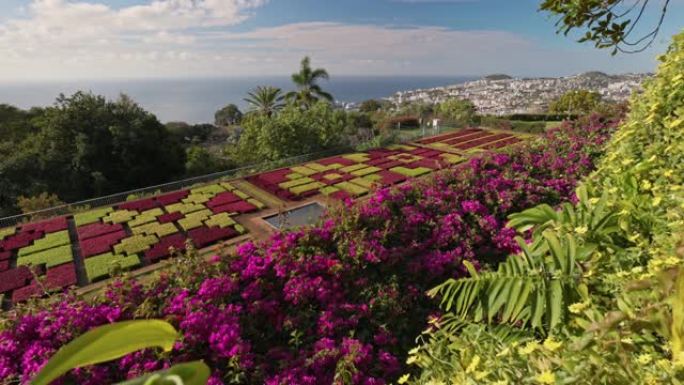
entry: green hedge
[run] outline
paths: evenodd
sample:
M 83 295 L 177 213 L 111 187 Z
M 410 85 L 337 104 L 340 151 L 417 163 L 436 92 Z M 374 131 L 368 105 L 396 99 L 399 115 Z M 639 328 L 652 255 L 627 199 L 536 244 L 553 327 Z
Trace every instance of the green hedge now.
M 144 251 L 150 248 L 150 246 L 158 242 L 158 238 L 153 235 L 148 235 L 138 234 L 131 237 L 127 238 L 123 240 L 118 244 L 114 246 L 114 253 L 119 254 L 133 255 Z
M 73 261 L 73 255 L 71 245 L 66 245 L 42 251 L 26 256 L 20 256 L 17 260 L 17 266 L 30 265 L 36 266 L 38 265 L 45 264 L 47 268 L 56 266 Z
M 117 254 L 108 253 L 85 259 L 84 263 L 88 279 L 91 283 L 96 280 L 108 277 L 115 268 L 126 270 L 139 266 L 141 263 L 140 259 L 138 255 L 128 255 L 128 256 Z
M 543 133 L 546 129 L 546 121 L 524 121 L 508 120 L 508 119 L 490 116 L 481 117 L 481 125 L 487 127 L 498 129 L 530 133 Z
M 44 237 L 34 242 L 32 246 L 25 247 L 19 250 L 18 255 L 20 257 L 25 256 L 50 249 L 70 244 L 70 240 L 69 235 L 67 230 L 49 234 Z
M 80 226 L 89 224 L 97 222 L 108 214 L 114 210 L 111 206 L 103 208 L 92 210 L 86 212 L 80 213 L 74 215 L 74 219 L 76 226 Z

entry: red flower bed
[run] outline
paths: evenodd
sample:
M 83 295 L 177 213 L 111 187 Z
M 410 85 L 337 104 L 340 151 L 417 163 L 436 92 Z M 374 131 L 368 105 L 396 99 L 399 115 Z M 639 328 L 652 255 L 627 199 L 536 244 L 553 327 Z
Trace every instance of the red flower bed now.
M 0 260 L 0 272 L 5 272 L 3 271 L 9 270 L 10 266 L 10 261 L 8 260 Z
M 160 239 L 160 241 L 145 252 L 145 257 L 149 263 L 155 263 L 162 259 L 169 256 L 169 249 L 172 247 L 177 250 L 185 250 L 186 246 L 185 244 L 187 237 L 182 234 L 179 233 L 167 236 Z
M 45 285 L 50 289 L 58 289 L 78 284 L 77 283 L 77 278 L 76 271 L 74 263 L 67 263 L 48 269 L 46 276 Z
M 158 217 L 158 222 L 163 224 L 166 223 L 170 223 L 175 222 L 185 217 L 182 213 L 178 212 L 172 212 L 174 213 L 170 213 L 164 214 Z
M 458 144 L 487 137 L 492 136 L 492 134 L 488 132 L 479 132 L 481 133 L 476 133 L 444 141 L 442 142 L 453 146 Z
M 332 157 L 320 160 L 318 160 L 315 162 L 325 166 L 327 166 L 333 164 L 340 164 L 344 166 L 349 166 L 355 164 L 356 162 L 346 158 L 344 158 L 340 156 L 341 157 Z
M 446 140 L 455 138 L 467 136 L 475 133 L 482 132 L 482 129 L 471 128 L 453 133 L 445 134 L 425 139 L 418 141 L 418 143 L 425 144 L 429 144 L 446 141 Z
M 177 191 L 160 195 L 155 197 L 156 201 L 163 205 L 168 205 L 179 202 L 190 194 L 188 190 L 180 190 L 182 191 Z
M 130 210 L 143 211 L 151 209 L 157 207 L 157 204 L 154 198 L 147 198 L 139 200 L 126 202 L 118 205 L 117 208 L 121 210 Z
M 83 226 L 82 226 L 77 229 L 78 237 L 79 240 L 85 240 L 107 234 L 123 230 L 123 226 L 120 224 L 95 223 Z
M 29 268 L 25 266 L 21 266 L 14 269 L 7 270 L 3 272 L 0 272 L 0 293 L 5 293 L 22 287 L 28 285 L 33 276 Z
M 482 146 L 481 148 L 488 150 L 494 149 L 498 149 L 504 147 L 517 143 L 521 142 L 522 140 L 518 138 L 512 137 L 513 138 L 506 139 Z
M 11 257 L 11 252 L 9 251 L 3 251 L 1 252 L 0 253 L 0 261 L 9 260 Z
M 17 303 L 25 301 L 34 296 L 44 296 L 44 288 L 51 291 L 65 288 L 77 284 L 77 279 L 75 267 L 74 263 L 68 263 L 49 269 L 47 272 L 47 276 L 42 286 L 40 285 L 34 280 L 26 286 L 14 290 L 12 294 L 12 302 Z
M 189 231 L 188 235 L 193 242 L 194 246 L 199 249 L 219 241 L 232 238 L 240 234 L 232 228 L 206 227 L 201 227 Z
M 44 234 L 42 231 L 22 231 L 12 236 L 8 237 L 4 240 L 0 242 L 0 250 L 8 251 L 15 250 L 28 246 L 35 240 L 42 238 Z
M 241 201 L 242 199 L 236 195 L 230 192 L 225 192 L 218 194 L 206 203 L 206 206 L 212 208 L 232 203 Z
M 510 135 L 506 134 L 499 134 L 475 140 L 469 141 L 466 143 L 455 145 L 455 147 L 461 150 L 465 150 L 476 147 L 481 145 L 490 143 L 498 140 L 503 139 L 510 137 Z
M 116 232 L 85 240 L 80 242 L 81 252 L 84 258 L 90 257 L 109 252 L 114 245 L 118 243 L 121 239 L 126 238 L 126 233 L 122 230 Z
M 392 185 L 398 183 L 400 183 L 406 180 L 406 176 L 390 171 L 382 171 L 378 173 L 382 178 L 381 180 L 384 185 Z
M 68 229 L 67 217 L 58 217 L 46 221 L 31 223 L 22 226 L 21 228 L 22 232 L 26 231 L 30 231 L 46 233 L 51 233 Z
M 210 207 L 213 213 L 218 214 L 216 213 L 228 212 L 226 213 L 236 212 L 241 214 L 253 212 L 257 210 L 258 208 L 250 203 L 243 201 L 236 202 L 227 204 L 214 207 Z

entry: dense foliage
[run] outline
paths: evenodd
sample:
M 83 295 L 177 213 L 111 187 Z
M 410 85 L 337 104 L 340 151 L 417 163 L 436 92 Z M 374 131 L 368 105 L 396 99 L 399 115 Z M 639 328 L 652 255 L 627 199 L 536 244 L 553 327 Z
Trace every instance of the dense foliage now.
M 549 113 L 554 114 L 574 114 L 578 115 L 590 113 L 596 109 L 602 102 L 602 96 L 597 92 L 585 90 L 570 90 L 553 101 L 549 106 Z
M 611 141 L 597 171 L 587 178 L 578 189 L 575 204 L 566 204 L 558 211 L 544 205 L 511 216 L 511 225 L 531 237 L 520 255 L 512 255 L 498 271 L 474 272 L 470 278 L 446 281 L 432 293 L 440 295 L 446 313 L 425 335 L 422 343 L 408 359 L 421 369 L 414 383 L 466 383 L 501 384 L 505 383 L 640 384 L 682 383 L 684 379 L 683 355 L 684 317 L 684 189 L 684 33 L 680 33 L 665 56 L 655 78 L 645 83 L 644 92 L 634 97 L 630 114 Z M 408 374 L 401 382 L 412 381 Z
M 242 125 L 244 130 L 236 147 L 233 157 L 241 163 L 254 163 L 280 159 L 324 150 L 342 146 L 344 133 L 352 123 L 348 114 L 341 110 L 334 109 L 329 103 L 322 101 L 305 110 L 293 104 L 289 104 L 277 113 L 271 116 L 267 114 L 249 114 L 243 120 Z
M 482 156 L 453 169 L 446 170 L 429 180 L 413 182 L 396 189 L 380 189 L 369 201 L 339 211 L 319 227 L 274 235 L 268 242 L 240 246 L 236 255 L 208 265 L 191 258 L 147 287 L 132 281 L 117 283 L 109 289 L 105 298 L 90 302 L 73 299 L 58 300 L 52 305 L 27 309 L 8 319 L 0 336 L 0 377 L 27 380 L 57 348 L 85 331 L 104 323 L 137 318 L 161 318 L 170 321 L 185 335 L 170 354 L 137 353 L 110 364 L 72 372 L 67 378 L 81 384 L 105 383 L 201 357 L 214 369 L 213 383 L 321 384 L 325 383 L 386 384 L 401 374 L 406 352 L 435 306 L 423 293 L 446 278 L 464 276 L 463 260 L 478 266 L 494 263 L 516 249 L 513 230 L 504 228 L 506 215 L 542 202 L 557 204 L 570 198 L 576 182 L 590 171 L 614 123 L 594 117 L 583 124 L 567 125 L 531 145 L 520 146 L 507 155 Z M 284 117 L 295 113 L 284 111 Z
M 16 133 L 3 138 L 0 148 L 0 174 L 2 178 L 0 189 L 0 212 L 4 214 L 15 212 L 16 197 L 21 196 L 32 196 L 45 192 L 57 195 L 61 200 L 71 201 L 167 181 L 174 176 L 183 175 L 185 154 L 182 149 L 156 117 L 145 111 L 125 96 L 115 101 L 108 101 L 102 97 L 84 93 L 77 93 L 69 97 L 61 96 L 54 107 L 26 112 L 16 111 L 4 115 L 7 119 L 0 122 L 0 129 Z

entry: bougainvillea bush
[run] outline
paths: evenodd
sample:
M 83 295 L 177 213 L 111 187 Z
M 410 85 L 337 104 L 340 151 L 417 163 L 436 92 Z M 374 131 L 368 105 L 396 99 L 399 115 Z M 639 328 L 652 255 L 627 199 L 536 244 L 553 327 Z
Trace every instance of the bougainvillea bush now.
M 589 172 L 616 122 L 595 116 L 573 124 L 568 123 L 534 143 L 516 148 L 507 154 L 486 155 L 426 179 L 375 192 L 369 200 L 336 211 L 318 227 L 276 234 L 267 242 L 243 244 L 232 257 L 217 257 L 209 264 L 189 258 L 180 259 L 175 268 L 146 286 L 133 281 L 122 281 L 112 285 L 104 297 L 89 302 L 68 298 L 24 308 L 8 318 L 0 335 L 0 378 L 25 381 L 62 345 L 92 327 L 106 323 L 135 318 L 160 318 L 172 322 L 184 335 L 171 354 L 137 353 L 110 364 L 74 371 L 65 378 L 66 383 L 100 384 L 122 379 L 179 362 L 202 358 L 213 368 L 212 383 L 271 384 L 386 384 L 396 380 L 403 370 L 406 354 L 436 306 L 423 293 L 446 278 L 462 276 L 464 259 L 477 266 L 497 261 L 516 249 L 512 231 L 504 227 L 506 215 L 543 202 L 556 204 L 572 198 L 576 181 Z

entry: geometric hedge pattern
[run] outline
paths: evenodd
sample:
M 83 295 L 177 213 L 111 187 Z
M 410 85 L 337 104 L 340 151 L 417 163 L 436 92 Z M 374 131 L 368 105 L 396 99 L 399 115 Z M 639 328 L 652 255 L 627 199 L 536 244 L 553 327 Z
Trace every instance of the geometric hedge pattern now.
M 246 178 L 249 182 L 283 199 L 290 200 L 298 200 L 320 194 L 338 199 L 355 198 L 366 194 L 375 187 L 383 187 L 400 183 L 409 178 L 421 176 L 453 164 L 461 162 L 464 158 L 457 155 L 436 150 L 406 145 L 396 145 L 385 148 L 371 150 L 366 152 L 342 155 L 319 160 L 300 165 L 262 173 Z
M 454 133 L 450 133 L 420 140 L 418 143 L 435 149 L 462 152 L 468 152 L 480 150 L 496 150 L 521 142 L 522 139 L 512 134 L 504 133 L 494 133 L 479 129 L 473 128 L 459 131 Z
M 219 182 L 199 187 L 165 193 L 65 216 L 0 229 L 0 304 L 4 298 L 14 303 L 77 285 L 79 280 L 73 252 L 78 252 L 83 260 L 81 281 L 91 283 L 108 277 L 113 273 L 155 263 L 171 256 L 173 250 L 184 250 L 189 239 L 198 248 L 204 248 L 235 237 L 247 231 L 234 220 L 236 216 L 261 210 L 266 205 L 228 182 Z M 326 158 L 291 167 L 266 172 L 245 178 L 250 183 L 284 200 L 295 201 L 321 194 L 337 199 L 356 198 L 369 193 L 373 188 L 394 185 L 464 161 L 467 154 L 474 151 L 499 149 L 523 140 L 515 135 L 489 132 L 479 129 L 466 129 L 456 132 L 420 140 L 417 145 L 400 145 Z

